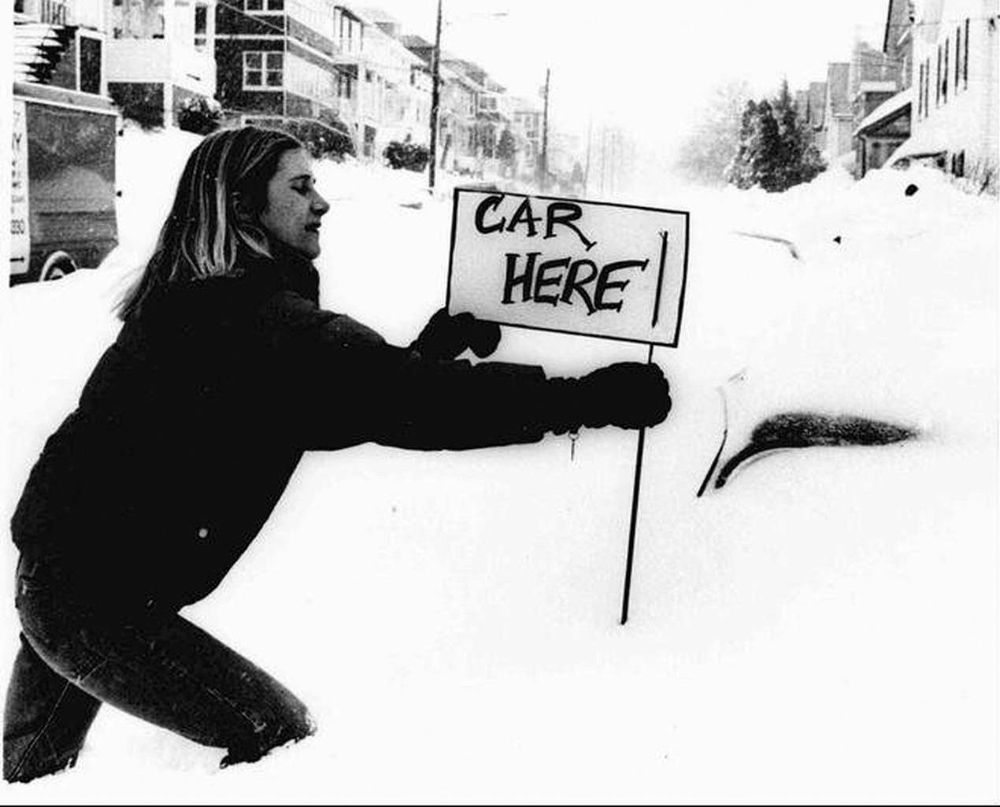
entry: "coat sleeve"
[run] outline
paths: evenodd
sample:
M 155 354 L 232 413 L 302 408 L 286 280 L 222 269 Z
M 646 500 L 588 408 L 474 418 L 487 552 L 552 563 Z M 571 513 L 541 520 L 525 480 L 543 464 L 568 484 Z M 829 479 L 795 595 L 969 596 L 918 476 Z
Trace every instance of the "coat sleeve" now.
M 536 442 L 549 430 L 565 430 L 553 409 L 553 390 L 541 367 L 495 362 L 472 364 L 463 360 L 428 360 L 409 350 L 390 345 L 375 332 L 346 316 L 326 311 L 293 293 L 284 292 L 267 301 L 261 322 L 268 348 L 267 396 L 293 439 L 303 449 L 334 449 L 371 441 L 386 445 L 416 449 L 463 449 Z

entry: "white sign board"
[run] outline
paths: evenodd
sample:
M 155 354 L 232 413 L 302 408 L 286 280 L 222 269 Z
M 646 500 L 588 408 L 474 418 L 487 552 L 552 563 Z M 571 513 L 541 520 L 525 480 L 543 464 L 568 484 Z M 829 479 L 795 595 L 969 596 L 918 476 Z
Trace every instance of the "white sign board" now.
M 11 211 L 10 272 L 13 276 L 28 272 L 30 257 L 30 245 L 28 195 L 28 149 L 26 119 L 26 105 L 23 100 L 13 99 L 12 140 Z
M 507 325 L 676 347 L 679 335 L 687 260 L 689 217 L 687 212 L 600 202 L 459 188 L 455 189 L 448 291 L 448 310 L 453 313 L 469 311 L 481 319 Z

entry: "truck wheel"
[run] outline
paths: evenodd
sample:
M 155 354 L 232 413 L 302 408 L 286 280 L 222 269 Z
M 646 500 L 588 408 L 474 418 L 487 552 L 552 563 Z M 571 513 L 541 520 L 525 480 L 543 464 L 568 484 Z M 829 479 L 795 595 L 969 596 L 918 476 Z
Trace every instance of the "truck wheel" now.
M 72 256 L 63 251 L 56 251 L 47 257 L 42 267 L 40 274 L 39 279 L 43 281 L 59 279 L 77 270 L 78 267 Z

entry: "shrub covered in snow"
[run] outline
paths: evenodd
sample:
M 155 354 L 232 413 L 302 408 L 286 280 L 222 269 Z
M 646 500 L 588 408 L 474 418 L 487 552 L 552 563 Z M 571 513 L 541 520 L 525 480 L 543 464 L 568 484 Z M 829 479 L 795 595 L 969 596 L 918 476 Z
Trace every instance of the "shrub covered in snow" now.
M 176 116 L 178 127 L 182 130 L 202 135 L 206 135 L 214 131 L 219 127 L 222 116 L 222 107 L 217 101 L 200 96 L 190 96 L 180 103 Z
M 391 141 L 383 153 L 390 166 L 394 169 L 406 169 L 419 172 L 426 168 L 429 157 L 429 149 L 425 146 L 408 142 Z

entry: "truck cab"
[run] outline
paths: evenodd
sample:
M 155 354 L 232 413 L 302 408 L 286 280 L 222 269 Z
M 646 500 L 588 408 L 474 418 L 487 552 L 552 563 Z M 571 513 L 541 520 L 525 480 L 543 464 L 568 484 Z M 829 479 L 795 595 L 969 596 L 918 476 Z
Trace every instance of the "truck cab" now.
M 32 281 L 56 279 L 79 268 L 96 268 L 117 243 L 115 159 L 120 120 L 118 110 L 107 97 L 43 84 L 15 81 L 13 99 L 10 272 L 10 286 Z

